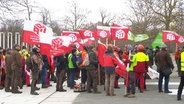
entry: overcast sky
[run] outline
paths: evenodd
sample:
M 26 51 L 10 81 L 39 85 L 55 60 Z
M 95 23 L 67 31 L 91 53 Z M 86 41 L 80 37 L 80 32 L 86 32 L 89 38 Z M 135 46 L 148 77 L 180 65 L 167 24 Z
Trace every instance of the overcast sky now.
M 78 0 L 79 2 L 80 9 L 81 8 L 85 9 L 85 8 L 91 11 L 90 17 L 93 17 L 91 18 L 90 18 L 92 22 L 96 22 L 100 20 L 100 18 L 99 9 L 102 8 L 107 9 L 108 13 L 111 12 L 109 13 L 114 13 L 118 14 L 121 13 L 121 14 L 128 11 L 128 7 L 127 0 Z M 40 6 L 42 6 L 48 9 L 51 13 L 53 19 L 58 19 L 65 15 L 68 11 L 70 4 L 68 3 L 72 0 L 35 0 L 36 2 L 40 4 Z

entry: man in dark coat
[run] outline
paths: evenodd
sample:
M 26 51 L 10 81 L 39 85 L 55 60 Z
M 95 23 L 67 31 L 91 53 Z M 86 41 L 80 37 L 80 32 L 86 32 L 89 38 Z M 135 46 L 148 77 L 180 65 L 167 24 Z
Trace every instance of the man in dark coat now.
M 12 70 L 12 93 L 22 93 L 22 92 L 18 90 L 18 86 L 19 82 L 18 81 L 20 80 L 22 73 L 22 62 L 20 58 L 21 58 L 21 55 L 19 54 L 20 48 L 21 47 L 17 44 L 16 43 L 13 47 L 13 51 L 11 52 L 12 58 L 12 62 L 11 66 Z
M 67 90 L 63 89 L 63 85 L 64 79 L 66 76 L 65 76 L 67 65 L 67 59 L 65 55 L 62 55 L 54 57 L 54 64 L 56 68 L 56 91 L 64 92 Z
M 5 92 L 11 92 L 10 85 L 11 87 L 11 83 L 12 71 L 11 66 L 12 62 L 11 49 L 7 49 L 6 52 L 7 50 L 5 57 L 5 64 L 6 62 L 5 67 L 5 71 L 6 75 L 5 82 Z
M 157 64 L 158 71 L 160 74 L 159 73 L 158 87 L 159 93 L 163 92 L 162 87 L 162 82 L 164 77 L 165 77 L 165 81 L 164 88 L 165 93 L 172 93 L 171 90 L 170 92 L 168 87 L 170 75 L 164 75 L 163 71 L 165 70 L 169 70 L 174 69 L 174 66 L 172 60 L 168 51 L 167 52 L 167 47 L 164 43 L 161 48 L 161 50 L 157 55 L 156 53 L 155 62 L 156 66 Z
M 40 51 L 38 47 L 33 47 L 32 52 L 30 57 L 32 58 L 33 68 L 31 69 L 32 73 L 32 79 L 31 86 L 31 90 L 30 94 L 35 95 L 40 95 L 35 91 L 41 89 L 37 87 L 36 88 L 36 84 L 38 80 L 39 74 L 40 66 L 43 65 L 43 61 L 42 63 L 40 52 L 39 54 Z

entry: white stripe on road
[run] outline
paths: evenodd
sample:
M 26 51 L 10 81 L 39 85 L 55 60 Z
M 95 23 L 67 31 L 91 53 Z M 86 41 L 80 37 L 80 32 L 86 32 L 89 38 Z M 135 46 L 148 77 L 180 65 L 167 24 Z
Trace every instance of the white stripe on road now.
M 146 82 L 146 85 L 158 85 L 158 82 Z M 177 85 L 178 87 L 179 83 L 180 82 L 169 82 L 169 85 Z M 119 82 L 119 84 L 124 84 L 124 82 Z M 164 80 L 163 83 L 164 85 Z

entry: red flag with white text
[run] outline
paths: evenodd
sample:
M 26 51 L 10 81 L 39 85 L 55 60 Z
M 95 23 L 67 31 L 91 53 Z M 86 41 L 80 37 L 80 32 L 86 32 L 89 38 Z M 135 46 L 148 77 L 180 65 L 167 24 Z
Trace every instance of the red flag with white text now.
M 96 34 L 97 37 L 95 38 L 110 38 L 111 37 L 110 28 L 111 27 L 103 26 L 97 26 L 97 36 Z
M 56 56 L 70 52 L 72 49 L 71 45 L 72 43 L 72 38 L 68 36 L 56 36 L 58 37 L 54 36 L 46 37 L 44 35 L 40 35 L 40 53 L 50 55 Z
M 128 27 L 111 27 L 111 34 L 112 40 L 127 40 L 128 39 L 128 35 L 129 29 Z
M 162 41 L 165 42 L 173 42 L 177 43 L 179 41 L 177 40 L 179 35 L 176 33 L 172 31 L 162 31 Z
M 40 33 L 44 34 L 46 36 L 50 35 L 51 37 L 53 34 L 53 32 L 51 28 L 44 25 L 38 22 L 32 21 L 24 21 L 24 26 L 22 34 L 22 42 L 25 42 L 29 44 L 39 44 L 39 37 Z

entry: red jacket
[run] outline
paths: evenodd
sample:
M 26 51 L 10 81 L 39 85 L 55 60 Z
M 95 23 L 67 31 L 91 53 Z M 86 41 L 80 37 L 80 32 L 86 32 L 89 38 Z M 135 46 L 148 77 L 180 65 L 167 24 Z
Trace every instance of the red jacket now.
M 116 67 L 114 66 L 118 64 L 118 61 L 113 53 L 107 53 L 103 56 L 104 62 L 104 67 Z

